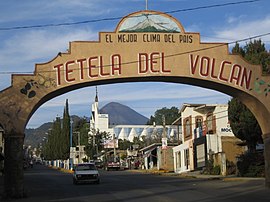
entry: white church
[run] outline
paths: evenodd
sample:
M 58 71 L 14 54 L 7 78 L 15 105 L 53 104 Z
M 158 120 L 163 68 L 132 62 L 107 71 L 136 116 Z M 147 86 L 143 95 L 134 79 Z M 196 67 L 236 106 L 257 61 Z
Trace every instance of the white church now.
M 163 132 L 164 126 L 160 125 L 113 125 L 113 127 L 110 127 L 109 122 L 109 114 L 100 114 L 99 111 L 99 105 L 97 92 L 96 91 L 95 101 L 92 105 L 92 112 L 90 122 L 90 132 L 99 130 L 99 131 L 103 132 L 103 131 L 115 136 L 115 139 L 128 140 L 128 141 L 133 142 L 134 138 L 137 137 L 141 140 L 145 138 L 155 138 Z M 168 138 L 173 137 L 177 138 L 177 129 L 175 125 L 168 125 L 164 128 L 166 128 L 166 133 Z

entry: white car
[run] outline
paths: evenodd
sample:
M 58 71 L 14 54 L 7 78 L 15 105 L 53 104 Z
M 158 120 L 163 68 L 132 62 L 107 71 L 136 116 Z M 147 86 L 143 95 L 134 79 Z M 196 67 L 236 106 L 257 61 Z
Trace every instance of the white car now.
M 92 182 L 98 184 L 100 183 L 100 176 L 98 171 L 94 163 L 80 163 L 75 166 L 73 176 L 73 184 L 84 183 L 88 183 Z

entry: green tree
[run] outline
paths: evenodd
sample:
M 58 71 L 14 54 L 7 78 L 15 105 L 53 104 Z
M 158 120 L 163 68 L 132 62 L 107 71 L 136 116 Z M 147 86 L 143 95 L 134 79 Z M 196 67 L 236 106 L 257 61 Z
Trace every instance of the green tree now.
M 124 140 L 120 139 L 119 138 L 118 143 L 119 148 L 117 149 L 124 150 L 125 150 L 131 147 L 133 143 L 127 140 Z
M 64 160 L 68 159 L 70 155 L 70 136 L 70 117 L 69 112 L 68 99 L 66 99 L 66 103 L 63 114 L 63 124 L 61 136 L 61 144 L 60 146 L 62 151 L 62 155 L 61 159 Z
M 142 148 L 146 146 L 143 140 L 142 142 L 139 137 L 134 137 L 133 141 L 133 145 L 139 145 L 139 148 Z
M 234 98 L 229 101 L 229 105 L 228 112 L 229 116 L 230 124 L 235 136 L 244 141 L 246 141 L 249 151 L 254 152 L 256 148 L 256 144 L 262 142 L 262 140 L 261 133 L 262 135 L 261 129 L 255 117 L 254 116 L 246 106 L 241 103 L 238 99 Z
M 257 40 L 251 41 L 244 46 L 244 48 L 241 48 L 239 44 L 237 42 L 234 48 L 233 46 L 232 53 L 236 53 L 241 55 L 249 62 L 256 65 L 261 65 L 262 67 L 262 72 L 266 74 L 269 74 L 270 72 L 270 55 L 269 51 L 266 50 L 264 42 L 263 44 L 260 38 L 259 40 Z
M 61 132 L 61 121 L 60 117 L 56 117 L 56 119 L 53 124 L 51 132 L 52 137 L 51 137 L 53 142 L 52 143 L 52 147 L 53 153 L 52 155 L 53 159 L 61 159 L 63 151 L 62 152 L 62 147 L 60 146 L 62 141 Z
M 47 141 L 45 145 L 44 144 L 44 148 L 43 150 L 44 156 L 46 160 L 54 160 L 55 158 L 55 141 L 55 137 L 52 131 L 53 131 L 53 129 L 49 129 L 48 132 Z M 53 125 L 55 124 L 54 122 Z
M 76 123 L 73 128 L 73 130 L 76 132 L 73 132 L 73 145 L 86 145 L 88 144 L 88 140 L 89 124 L 86 119 L 85 117 L 81 118 L 76 122 Z M 78 135 L 80 135 L 80 138 L 79 138 L 78 139 Z M 80 139 L 80 143 L 77 141 Z
M 246 142 L 249 149 L 249 151 L 255 151 L 256 145 L 259 141 L 260 144 L 262 141 L 261 133 L 261 129 L 256 119 L 249 109 L 238 100 L 236 98 L 232 98 L 229 102 L 229 108 L 228 110 L 230 123 L 235 136 Z M 270 55 L 265 48 L 265 47 L 261 40 L 249 41 L 243 49 L 238 43 L 232 48 L 232 53 L 236 53 L 242 55 L 247 61 L 257 65 L 261 65 L 263 73 L 270 73 L 269 65 L 270 63 Z
M 150 117 L 150 119 L 147 124 L 150 125 L 151 125 L 155 122 L 156 125 L 162 125 L 163 123 L 163 116 L 165 116 L 165 121 L 167 125 L 171 124 L 179 117 L 178 110 L 179 112 L 178 108 L 174 107 L 168 108 L 164 107 L 164 108 L 156 110 L 155 115 Z
M 53 121 L 52 128 L 51 127 L 48 131 L 48 134 L 47 141 L 43 147 L 43 151 L 42 152 L 44 156 L 45 159 L 50 160 L 61 159 L 62 153 L 62 148 L 60 147 L 62 139 L 61 134 L 61 121 L 60 117 L 56 117 L 56 119 L 57 120 Z
M 91 135 L 88 137 L 88 143 L 85 150 L 88 157 L 90 157 L 90 159 L 94 159 L 97 154 L 101 152 L 104 148 L 104 142 L 109 139 L 110 135 L 110 134 L 104 131 L 102 131 L 91 129 L 90 132 Z

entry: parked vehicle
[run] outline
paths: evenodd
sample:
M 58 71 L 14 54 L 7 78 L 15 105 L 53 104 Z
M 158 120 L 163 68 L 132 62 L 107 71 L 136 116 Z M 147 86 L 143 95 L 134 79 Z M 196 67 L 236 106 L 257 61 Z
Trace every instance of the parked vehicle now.
M 37 158 L 36 160 L 36 164 L 38 164 L 42 165 L 42 159 L 41 158 Z
M 105 170 L 109 171 L 110 170 L 119 170 L 120 168 L 120 161 L 115 159 L 109 159 L 105 164 Z
M 80 163 L 75 166 L 73 170 L 74 170 L 73 177 L 73 184 L 84 183 L 88 183 L 92 182 L 98 184 L 100 183 L 100 176 L 98 171 L 94 163 Z
M 97 168 L 103 168 L 104 166 L 104 162 L 102 160 L 98 159 L 94 161 L 95 164 Z

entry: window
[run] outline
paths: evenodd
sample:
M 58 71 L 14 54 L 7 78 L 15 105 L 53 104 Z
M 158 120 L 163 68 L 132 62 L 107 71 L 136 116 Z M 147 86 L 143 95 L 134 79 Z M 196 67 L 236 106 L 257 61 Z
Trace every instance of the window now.
M 203 117 L 201 116 L 196 116 L 195 119 L 195 124 L 196 128 L 202 127 L 203 119 Z
M 198 138 L 202 136 L 203 135 L 202 132 L 203 118 L 202 116 L 196 116 L 195 119 L 195 125 L 194 134 L 194 138 Z
M 192 128 L 191 116 L 190 116 L 184 119 L 184 140 L 190 139 L 192 136 L 191 130 L 192 132 L 191 126 Z
M 216 132 L 216 124 L 215 115 L 214 117 L 212 113 L 209 113 L 206 118 L 206 121 L 208 134 L 215 134 Z

